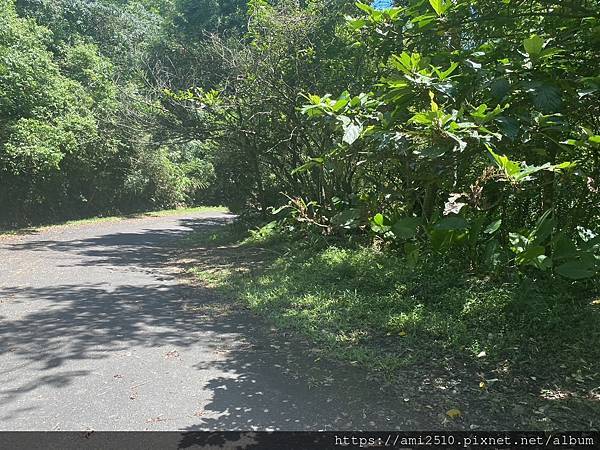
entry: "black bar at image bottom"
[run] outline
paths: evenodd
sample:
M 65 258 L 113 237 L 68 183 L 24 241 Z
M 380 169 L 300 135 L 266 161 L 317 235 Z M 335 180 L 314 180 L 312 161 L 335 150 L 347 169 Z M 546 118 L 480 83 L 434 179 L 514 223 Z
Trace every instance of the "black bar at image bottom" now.
M 0 449 L 64 449 L 100 449 L 104 450 L 119 449 L 273 449 L 281 450 L 310 449 L 320 450 L 324 449 L 333 450 L 375 448 L 405 449 L 418 448 L 434 448 L 529 449 L 543 448 L 556 449 L 600 449 L 600 432 L 556 432 L 530 431 L 526 432 L 506 431 L 489 432 L 481 431 L 462 431 L 450 432 L 430 431 L 392 432 L 376 431 L 370 432 L 334 431 L 319 432 L 251 431 L 236 431 L 214 432 L 205 431 L 165 432 L 147 432 L 143 431 L 121 432 L 86 431 L 82 432 L 25 432 L 0 432 Z

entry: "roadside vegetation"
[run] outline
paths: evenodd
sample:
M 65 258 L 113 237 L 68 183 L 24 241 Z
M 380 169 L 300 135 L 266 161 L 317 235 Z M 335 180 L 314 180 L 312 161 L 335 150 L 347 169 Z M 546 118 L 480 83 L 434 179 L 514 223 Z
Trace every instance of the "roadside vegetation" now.
M 600 418 L 598 381 L 600 362 L 600 297 L 597 283 L 568 284 L 553 279 L 521 276 L 492 277 L 459 269 L 461 263 L 430 256 L 413 265 L 403 257 L 358 243 L 351 245 L 344 241 L 324 239 L 320 236 L 282 233 L 271 224 L 246 233 L 244 225 L 234 224 L 222 229 L 198 232 L 181 241 L 188 263 L 188 272 L 205 286 L 259 314 L 283 333 L 292 333 L 300 341 L 306 340 L 315 357 L 340 359 L 379 374 L 382 383 L 396 385 L 404 396 L 417 389 L 423 405 L 435 405 L 430 414 L 439 415 L 440 405 L 454 406 L 469 419 L 465 422 L 497 427 L 537 429 L 578 429 L 598 426 Z M 429 378 L 438 380 L 434 384 L 422 383 Z
M 501 272 L 568 282 L 598 278 L 600 266 L 600 165 L 598 20 L 596 0 L 574 2 L 544 1 L 378 1 L 371 4 L 340 1 L 254 0 L 203 1 L 181 0 L 82 1 L 0 0 L 2 26 L 0 30 L 0 223 L 12 226 L 203 204 L 221 204 L 242 215 L 257 214 L 284 227 L 294 227 L 343 240 L 367 239 L 376 247 L 418 265 L 422 256 L 434 252 L 467 263 L 456 268 L 496 276 Z
M 236 225 L 186 238 L 198 278 L 314 344 L 316 351 L 373 369 L 391 380 L 428 370 L 447 380 L 446 389 L 452 392 L 453 373 L 462 372 L 476 399 L 501 400 L 500 414 L 518 416 L 522 426 L 569 426 L 580 429 L 600 426 L 599 376 L 600 220 L 600 5 L 598 0 L 378 0 L 374 2 L 327 0 L 0 0 L 0 223 L 11 227 L 87 217 L 202 205 L 223 205 L 241 218 Z

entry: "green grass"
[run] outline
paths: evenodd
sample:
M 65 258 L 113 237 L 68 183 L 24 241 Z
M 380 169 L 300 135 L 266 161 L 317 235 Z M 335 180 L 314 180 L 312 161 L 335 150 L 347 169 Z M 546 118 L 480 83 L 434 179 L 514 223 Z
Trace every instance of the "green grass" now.
M 136 218 L 153 217 L 160 217 L 184 213 L 213 212 L 228 212 L 227 207 L 215 206 L 201 206 L 175 209 L 162 210 L 110 216 L 99 216 L 87 218 L 44 224 L 37 226 L 9 229 L 0 229 L 0 236 L 7 236 L 32 233 L 51 228 L 61 226 L 75 226 L 95 223 L 110 222 Z
M 543 355 L 544 362 L 558 365 L 570 363 L 569 371 L 580 368 L 579 358 L 589 358 L 593 354 L 600 360 L 600 328 L 600 305 L 593 303 L 594 298 L 556 285 L 526 281 L 501 283 L 455 273 L 448 267 L 425 265 L 416 270 L 408 269 L 400 258 L 380 253 L 368 248 L 352 249 L 329 247 L 313 253 L 310 249 L 297 249 L 274 259 L 261 273 L 211 272 L 209 281 L 216 286 L 234 288 L 244 302 L 279 325 L 302 332 L 327 349 L 345 358 L 385 370 L 424 360 L 440 352 L 453 351 L 468 359 L 500 361 L 509 356 L 514 365 L 528 364 L 532 358 Z
M 519 277 L 495 280 L 462 272 L 439 258 L 426 261 L 416 268 L 410 269 L 400 256 L 366 247 L 345 248 L 341 246 L 298 244 L 299 240 L 287 241 L 272 230 L 260 230 L 245 238 L 238 230 L 225 229 L 208 236 L 196 236 L 196 242 L 208 247 L 235 244 L 236 257 L 251 248 L 262 247 L 268 256 L 259 264 L 245 264 L 245 270 L 237 270 L 235 263 L 210 266 L 199 264 L 191 271 L 205 284 L 237 299 L 278 327 L 293 331 L 307 338 L 325 354 L 383 373 L 389 378 L 405 369 L 460 370 L 464 366 L 483 390 L 499 381 L 509 393 L 517 384 L 523 389 L 536 389 L 546 385 L 549 396 L 557 395 L 552 385 L 573 396 L 595 402 L 597 421 L 600 416 L 599 393 L 591 395 L 600 373 L 600 294 L 592 288 L 558 280 L 541 280 Z M 228 258 L 221 252 L 217 258 Z

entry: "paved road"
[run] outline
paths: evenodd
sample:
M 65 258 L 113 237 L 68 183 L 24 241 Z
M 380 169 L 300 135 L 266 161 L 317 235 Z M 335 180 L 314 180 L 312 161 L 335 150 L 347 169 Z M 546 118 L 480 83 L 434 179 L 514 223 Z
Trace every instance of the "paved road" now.
M 36 234 L 0 239 L 0 430 L 79 430 L 286 429 L 376 429 L 417 428 L 425 426 L 400 417 L 397 400 L 383 391 L 359 369 L 314 361 L 316 356 L 286 340 L 248 312 L 224 303 L 207 290 L 181 282 L 172 264 L 179 238 L 197 228 L 218 226 L 231 218 L 222 213 L 149 218 L 52 228 Z

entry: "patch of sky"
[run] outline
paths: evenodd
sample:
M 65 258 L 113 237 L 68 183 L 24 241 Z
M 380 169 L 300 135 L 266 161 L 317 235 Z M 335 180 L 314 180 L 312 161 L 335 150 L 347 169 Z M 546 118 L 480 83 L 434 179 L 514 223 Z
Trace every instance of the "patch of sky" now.
M 382 10 L 390 8 L 394 6 L 394 1 L 392 0 L 374 0 L 371 4 L 372 7 L 377 10 Z

